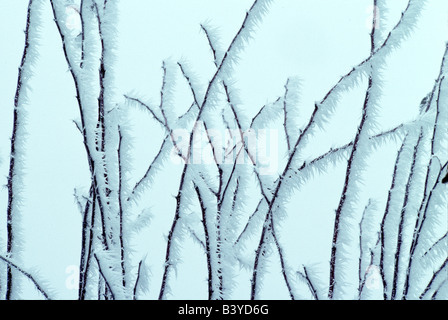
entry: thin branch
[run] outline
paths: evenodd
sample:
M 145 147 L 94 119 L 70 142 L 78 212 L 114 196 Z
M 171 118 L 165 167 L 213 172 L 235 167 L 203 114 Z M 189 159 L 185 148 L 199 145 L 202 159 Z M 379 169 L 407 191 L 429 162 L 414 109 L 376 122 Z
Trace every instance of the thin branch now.
M 385 243 L 386 239 L 385 231 L 387 219 L 391 211 L 391 205 L 393 193 L 396 188 L 399 165 L 400 161 L 408 136 L 406 136 L 402 143 L 402 144 L 397 154 L 392 179 L 391 186 L 389 190 L 387 199 L 385 212 L 383 216 L 380 228 L 381 230 L 381 244 L 380 265 L 380 269 L 383 285 L 383 294 L 384 300 L 388 300 L 388 295 L 387 291 L 388 285 L 385 274 L 385 258 L 386 252 L 385 254 L 386 247 Z
M 448 232 L 440 238 L 421 256 L 423 257 L 427 256 L 435 247 L 443 241 L 447 239 L 448 237 Z
M 234 193 L 232 201 L 232 205 L 231 207 L 233 212 L 235 209 L 238 197 L 238 195 L 240 188 L 240 181 L 237 177 L 236 179 L 236 185 L 234 191 Z
M 291 149 L 291 138 L 288 130 L 287 121 L 288 116 L 287 103 L 287 97 L 289 89 L 288 86 L 290 79 L 288 79 L 284 87 L 285 87 L 285 92 L 283 100 L 283 104 L 284 118 L 283 125 L 286 138 L 287 145 L 287 149 L 290 153 Z
M 255 210 L 251 215 L 248 220 L 244 228 L 238 237 L 234 244 L 234 248 L 235 247 L 240 244 L 241 241 L 243 236 L 246 234 L 249 229 L 250 225 L 255 218 L 256 215 L 260 212 L 260 208 L 263 203 L 264 199 L 260 199 L 257 206 Z
M 207 252 L 206 247 L 206 246 L 203 240 L 201 240 L 199 236 L 196 233 L 191 227 L 188 227 L 188 230 L 193 239 L 197 242 L 198 242 L 201 247 L 204 251 L 205 254 Z
M 137 276 L 133 290 L 133 300 L 137 300 L 137 291 L 139 284 L 141 276 L 141 271 L 143 260 L 141 260 L 138 265 Z
M 279 255 L 282 274 L 284 280 L 291 300 L 296 300 L 294 295 L 291 281 L 289 278 L 286 263 L 285 255 L 283 249 L 280 244 L 276 234 L 274 226 L 275 226 L 273 219 L 271 214 L 271 234 L 273 238 Z
M 439 70 L 439 74 L 436 80 L 435 79 L 435 84 L 433 87 L 433 88 L 429 94 L 428 98 L 426 100 L 427 106 L 425 110 L 426 112 L 429 111 L 430 107 L 431 107 L 434 96 L 437 89 L 437 83 L 440 83 L 443 73 L 445 67 L 446 61 L 448 58 L 448 43 L 447 41 L 445 53 L 443 57 L 441 65 Z
M 390 31 L 382 45 L 377 47 L 366 59 L 361 62 L 345 75 L 341 77 L 339 81 L 329 90 L 322 100 L 317 104 L 321 105 L 325 103 L 339 88 L 343 83 L 343 82 L 347 80 L 355 74 L 355 72 L 369 63 L 381 52 L 388 48 L 388 44 L 394 32 L 399 29 L 408 13 L 412 2 L 417 2 L 420 0 L 409 0 L 407 6 L 401 15 L 400 19 L 391 31 Z M 374 19 L 376 19 L 376 16 L 374 12 Z
M 179 62 L 177 64 L 179 67 L 183 76 L 186 80 L 188 84 L 194 100 L 194 103 L 198 106 L 196 107 L 200 108 L 202 102 L 200 100 L 196 91 L 193 86 L 191 78 L 187 73 L 184 66 Z
M 161 145 L 157 154 L 153 160 L 149 165 L 145 173 L 141 179 L 136 183 L 129 196 L 127 197 L 126 202 L 130 202 L 144 187 L 145 182 L 152 177 L 153 171 L 156 170 L 157 163 L 162 160 L 160 160 L 164 155 L 163 151 L 165 150 L 166 145 L 169 141 L 169 135 L 167 135 Z
M 358 291 L 358 299 L 361 300 L 362 295 L 367 279 L 367 277 L 369 269 L 367 269 L 364 274 L 362 281 L 360 284 Z M 375 256 L 372 250 L 370 250 L 370 266 L 374 265 L 373 264 L 373 261 Z
M 158 299 L 163 301 L 165 298 L 165 292 L 167 288 L 167 283 L 170 270 L 172 266 L 171 257 L 171 253 L 173 249 L 173 245 L 175 233 L 178 224 L 180 219 L 180 212 L 182 203 L 183 189 L 186 182 L 186 178 L 188 166 L 184 164 L 184 168 L 181 176 L 178 194 L 177 193 L 176 200 L 176 204 L 175 215 L 167 238 L 167 242 L 165 258 L 164 272 L 163 273 L 161 286 Z
M 353 141 L 340 147 L 335 148 L 331 148 L 330 150 L 315 158 L 307 161 L 298 169 L 293 171 L 294 175 L 291 177 L 286 177 L 283 179 L 288 180 L 293 179 L 293 177 L 298 177 L 305 169 L 311 170 L 315 167 L 318 167 L 321 162 L 326 161 L 332 156 L 339 154 L 337 153 L 349 152 L 353 145 Z M 400 125 L 391 129 L 372 136 L 369 138 L 372 143 L 377 143 L 378 140 L 389 136 L 397 132 L 405 127 L 404 123 Z M 252 223 L 253 215 L 258 212 L 258 209 L 263 201 L 262 199 L 258 204 L 257 209 L 251 217 L 235 243 L 236 246 L 240 241 L 244 234 L 247 232 L 249 223 Z M 280 179 L 277 179 L 273 184 L 277 185 Z M 406 125 L 410 125 L 414 123 L 414 120 L 413 122 Z
M 119 216 L 119 240 L 120 250 L 122 278 L 122 282 L 124 289 L 126 286 L 126 279 L 125 258 L 124 235 L 124 225 L 123 218 L 124 220 L 123 197 L 123 182 L 124 176 L 123 178 L 122 157 L 122 149 L 123 137 L 122 132 L 120 126 L 118 126 L 118 133 L 119 137 L 117 153 L 118 165 L 118 178 L 119 182 L 118 189 L 118 194 Z
M 82 70 L 84 66 L 85 52 L 85 42 L 86 30 L 84 12 L 85 14 L 85 0 L 81 0 L 80 3 L 79 15 L 81 22 L 81 54 L 80 67 Z
M 131 97 L 128 95 L 124 95 L 125 98 L 129 100 L 137 103 L 144 107 L 153 117 L 156 121 L 160 123 L 167 131 L 171 131 L 167 128 L 167 124 L 161 119 L 157 116 L 151 107 L 147 104 L 143 102 L 139 99 Z
M 97 138 L 97 142 L 100 146 L 97 150 L 105 151 L 105 145 L 106 135 L 105 102 L 104 98 L 105 94 L 105 84 L 104 84 L 106 72 L 105 61 L 105 44 L 103 36 L 103 30 L 102 22 L 97 4 L 94 0 L 93 3 L 93 7 L 95 8 L 98 26 L 98 33 L 100 40 L 101 46 L 100 67 L 98 77 L 99 75 L 99 80 L 100 90 L 98 100 L 98 119 L 97 128 L 101 134 L 100 138 Z M 105 176 L 107 182 L 107 172 Z
M 220 211 L 222 207 L 224 200 L 225 199 L 228 192 L 230 190 L 229 187 L 233 177 L 236 171 L 237 161 L 235 160 L 230 174 L 226 184 L 222 192 L 219 193 L 218 211 L 219 210 Z M 238 152 L 236 158 L 237 160 L 242 151 L 242 147 Z M 220 181 L 222 181 L 222 173 L 220 173 Z M 233 196 L 236 196 L 236 192 L 235 195 Z
M 361 294 L 363 285 L 362 276 L 362 271 L 363 261 L 364 251 L 363 244 L 364 240 L 363 229 L 366 214 L 371 204 L 371 199 L 369 199 L 368 203 L 364 209 L 363 214 L 361 220 L 359 224 L 359 258 L 358 273 L 359 287 L 358 292 L 359 290 L 359 297 Z
M 63 53 L 65 58 L 74 82 L 77 102 L 81 120 L 81 128 L 83 135 L 83 143 L 85 148 L 94 187 L 102 220 L 103 226 L 103 241 L 105 241 L 105 230 L 104 207 L 103 202 L 99 188 L 98 179 L 95 168 L 97 167 L 92 154 L 94 150 L 90 148 L 89 139 L 86 129 L 86 120 L 83 108 L 83 103 L 81 97 L 81 80 L 80 70 L 70 54 L 66 36 L 61 26 L 63 21 L 62 17 L 59 17 L 57 13 L 57 7 L 61 5 L 61 3 L 54 0 L 50 0 L 53 15 L 56 26 L 62 42 Z
M 358 147 L 362 142 L 362 138 L 365 131 L 366 124 L 368 124 L 370 119 L 369 108 L 371 104 L 371 91 L 374 85 L 373 76 L 374 70 L 371 63 L 371 70 L 369 76 L 367 89 L 365 95 L 362 111 L 362 116 L 353 144 L 352 150 L 349 158 L 347 164 L 345 179 L 342 193 L 335 215 L 333 237 L 332 242 L 330 263 L 329 298 L 332 299 L 334 295 L 335 288 L 337 284 L 336 279 L 336 273 L 338 265 L 336 262 L 339 246 L 340 223 L 346 210 L 347 200 L 349 196 L 348 191 L 356 179 L 356 175 L 352 171 L 355 163 L 358 161 Z M 371 33 L 370 34 L 371 45 L 370 52 L 371 56 L 375 53 L 375 31 L 377 23 L 376 8 L 376 0 L 374 0 L 374 9 Z
M 402 255 L 403 232 L 405 221 L 405 214 L 409 199 L 411 185 L 413 181 L 415 173 L 415 168 L 417 160 L 417 156 L 419 149 L 419 147 L 423 137 L 423 129 L 421 128 L 420 134 L 417 142 L 414 147 L 414 151 L 409 175 L 405 189 L 403 204 L 401 209 L 400 216 L 400 221 L 398 229 L 397 246 L 395 254 L 394 271 L 393 282 L 392 286 L 391 299 L 393 300 L 396 298 L 398 281 L 399 271 L 401 266 L 399 262 Z
M 269 213 L 268 213 L 264 222 L 262 231 L 260 241 L 257 248 L 255 257 L 254 262 L 252 275 L 251 282 L 251 300 L 255 300 L 257 291 L 258 283 L 258 279 L 260 272 L 259 268 L 261 261 L 261 257 L 266 255 L 266 241 L 267 237 L 271 234 L 270 231 L 271 226 L 269 217 L 270 217 Z
M 439 292 L 442 288 L 444 285 L 448 283 L 448 280 L 446 280 L 442 282 L 434 292 L 431 297 L 431 300 L 436 300 L 437 298 L 437 296 Z
M 83 213 L 82 236 L 82 241 L 80 262 L 79 283 L 78 297 L 81 301 L 85 299 L 86 287 L 86 280 L 90 263 L 90 257 L 93 239 L 93 227 L 94 213 L 96 204 L 93 184 L 90 189 L 90 198 L 86 202 Z M 90 216 L 90 222 L 89 219 L 89 214 Z
M 214 291 L 213 284 L 213 280 L 211 256 L 210 237 L 208 223 L 207 210 L 203 201 L 200 190 L 199 190 L 198 186 L 194 185 L 194 188 L 197 194 L 198 199 L 200 204 L 202 215 L 202 222 L 205 235 L 205 250 L 207 258 L 208 281 L 208 297 L 210 301 L 213 296 Z
M 226 95 L 228 104 L 231 109 L 240 134 L 240 139 L 244 149 L 246 153 L 251 161 L 253 169 L 259 183 L 259 186 L 261 193 L 266 200 L 267 203 L 271 203 L 271 200 L 266 193 L 263 186 L 264 186 L 259 172 L 258 172 L 256 160 L 255 156 L 251 154 L 250 150 L 245 141 L 243 133 L 243 128 L 240 122 L 239 117 L 237 113 L 234 105 L 231 100 L 229 89 L 225 82 L 223 82 L 223 86 L 225 90 Z
M 427 293 L 431 290 L 434 283 L 440 273 L 447 267 L 448 263 L 448 259 L 447 257 L 441 266 L 437 271 L 435 271 L 430 281 L 425 289 L 420 296 L 420 299 L 423 299 Z
M 404 288 L 404 298 L 407 298 L 409 288 L 409 284 L 414 261 L 414 253 L 419 244 L 420 237 L 426 218 L 427 209 L 434 190 L 441 177 L 443 166 L 440 170 L 437 178 L 435 184 L 429 192 L 429 176 L 435 154 L 435 143 L 437 132 L 439 126 L 440 106 L 440 99 L 443 82 L 445 78 L 442 74 L 444 69 L 445 60 L 448 55 L 448 42 L 447 45 L 440 69 L 439 75 L 434 86 L 429 98 L 427 110 L 428 111 L 431 104 L 437 88 L 438 86 L 438 94 L 436 100 L 436 116 L 434 122 L 434 128 L 432 132 L 431 143 L 431 158 L 426 171 L 424 190 L 424 197 L 421 203 L 415 225 L 410 250 L 410 258 L 409 265 L 407 270 Z M 444 179 L 448 176 L 448 171 L 447 175 Z M 444 183 L 443 179 L 441 183 Z
M 115 299 L 115 295 L 112 289 L 110 284 L 105 276 L 105 275 L 102 269 L 98 256 L 95 253 L 94 256 L 96 260 L 98 265 L 98 269 L 102 278 L 105 282 L 106 286 L 110 293 L 113 300 Z
M 297 271 L 297 274 L 303 278 L 307 284 L 309 289 L 312 294 L 314 298 L 314 300 L 319 300 L 318 293 L 316 287 L 314 286 L 307 269 L 304 265 L 303 267 L 304 271 L 304 273 Z
M 192 114 L 192 110 L 193 111 L 195 107 L 198 108 L 200 107 L 194 102 L 193 102 L 187 111 L 183 114 L 178 117 L 178 120 L 182 120 L 186 118 L 188 115 Z
M 205 34 L 208 41 L 208 43 L 211 49 L 212 50 L 214 63 L 216 67 L 219 67 L 219 63 L 217 57 L 217 50 L 212 42 L 209 32 L 203 24 L 200 24 L 201 28 Z
M 26 82 L 23 72 L 28 71 L 29 51 L 32 44 L 30 37 L 31 20 L 33 4 L 33 0 L 30 0 L 28 4 L 26 25 L 25 32 L 25 43 L 19 69 L 16 90 L 14 98 L 14 105 L 13 124 L 10 148 L 10 152 L 9 173 L 7 181 L 8 198 L 7 202 L 6 221 L 6 251 L 8 256 L 13 255 L 16 242 L 15 235 L 14 220 L 14 216 L 18 214 L 17 207 L 20 200 L 18 194 L 15 194 L 16 188 L 16 180 L 18 175 L 20 175 L 18 164 L 20 167 L 20 152 L 17 148 L 17 143 L 24 138 L 20 136 L 22 126 L 24 126 L 22 112 L 23 114 L 21 99 Z M 11 267 L 8 263 L 6 273 L 6 300 L 10 300 L 12 295 L 13 286 L 13 276 Z
M 252 128 L 254 128 L 254 126 L 257 120 L 262 116 L 264 112 L 267 112 L 269 108 L 271 108 L 281 101 L 282 99 L 283 98 L 279 97 L 273 102 L 268 104 L 263 105 L 259 110 L 257 114 L 253 117 L 250 126 Z
M 50 298 L 49 296 L 42 287 L 35 279 L 31 274 L 25 271 L 10 260 L 7 258 L 1 255 L 0 256 L 0 260 L 1 260 L 7 264 L 9 266 L 17 270 L 31 281 L 39 292 L 44 296 L 46 300 L 50 300 Z

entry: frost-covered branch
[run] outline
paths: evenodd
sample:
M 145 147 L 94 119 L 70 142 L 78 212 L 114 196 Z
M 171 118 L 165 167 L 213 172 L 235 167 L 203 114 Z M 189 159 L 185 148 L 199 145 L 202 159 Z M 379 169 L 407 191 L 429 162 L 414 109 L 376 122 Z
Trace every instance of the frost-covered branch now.
M 115 99 L 113 64 L 115 60 L 114 52 L 116 33 L 114 27 L 116 20 L 116 11 L 115 2 L 111 2 L 107 9 L 95 1 L 85 0 L 81 3 L 82 40 L 80 45 L 71 34 L 66 23 L 67 19 L 66 5 L 64 2 L 51 0 L 51 7 L 57 29 L 61 39 L 64 56 L 74 83 L 80 119 L 77 125 L 82 135 L 90 171 L 95 200 L 95 205 L 92 209 L 91 222 L 98 220 L 99 225 L 98 232 L 95 237 L 89 237 L 89 242 L 96 242 L 92 247 L 98 247 L 113 255 L 121 256 L 122 240 L 120 236 L 121 224 L 120 218 L 122 214 L 120 209 L 121 197 L 119 158 L 117 151 L 119 138 L 118 121 L 118 106 Z M 120 258 L 115 261 L 116 268 L 124 271 Z M 105 291 L 106 297 L 111 291 L 106 287 L 100 285 L 100 291 Z M 92 286 L 84 284 L 80 292 L 80 297 L 85 295 L 84 289 Z M 85 277 L 90 281 L 91 277 Z
M 273 239 L 279 255 L 280 262 L 282 275 L 286 285 L 291 300 L 296 300 L 294 292 L 293 285 L 291 279 L 290 269 L 287 265 L 287 264 L 284 251 L 278 239 L 277 234 L 275 230 L 275 226 L 274 221 L 271 216 L 272 231 L 271 229 L 271 231 Z
M 166 296 L 167 280 L 172 267 L 171 260 L 171 256 L 174 236 L 177 231 L 178 222 L 180 217 L 180 210 L 183 203 L 184 188 L 190 177 L 190 171 L 193 170 L 189 164 L 190 157 L 192 156 L 193 140 L 198 129 L 203 116 L 208 109 L 212 109 L 216 103 L 218 95 L 218 90 L 221 83 L 221 77 L 226 75 L 229 76 L 239 54 L 244 47 L 244 43 L 249 39 L 256 25 L 265 13 L 271 0 L 255 0 L 247 14 L 240 28 L 231 42 L 209 83 L 202 100 L 190 135 L 188 156 L 185 164 L 180 183 L 177 199 L 176 211 L 168 237 L 167 248 L 165 262 L 165 268 L 162 279 L 161 289 L 159 295 L 159 299 L 164 299 Z
M 207 257 L 208 282 L 208 296 L 210 301 L 215 295 L 215 291 L 213 277 L 214 279 L 213 270 L 213 264 L 211 255 L 212 253 L 212 249 L 210 244 L 211 240 L 211 236 L 209 233 L 210 228 L 209 227 L 209 222 L 206 205 L 205 205 L 200 192 L 199 188 L 195 185 L 195 190 L 197 194 L 198 200 L 199 200 L 202 214 L 202 221 L 205 237 L 205 250 Z
M 438 172 L 434 173 L 437 169 L 434 170 L 440 160 L 437 156 L 441 156 L 440 146 L 444 146 L 442 141 L 446 141 L 446 132 L 440 129 L 442 123 L 441 110 L 442 112 L 440 101 L 445 77 L 443 73 L 446 73 L 445 64 L 448 57 L 448 42 L 446 48 L 441 65 L 439 74 L 434 86 L 430 93 L 422 101 L 421 111 L 430 112 L 435 108 L 435 112 L 434 122 L 432 132 L 430 139 L 430 159 L 425 174 L 425 178 L 423 196 L 418 213 L 414 228 L 413 236 L 410 248 L 409 257 L 409 265 L 407 269 L 403 295 L 405 299 L 408 297 L 412 271 L 413 273 L 416 257 L 416 250 L 421 243 L 422 231 L 427 219 L 427 210 L 430 201 L 433 196 L 434 190 L 440 180 L 443 173 L 443 166 L 441 166 Z M 437 176 L 431 188 L 431 178 L 435 175 Z M 437 91 L 438 91 L 435 101 L 435 107 L 433 102 Z M 443 183 L 443 178 L 441 182 Z
M 124 221 L 124 213 L 125 215 L 123 204 L 124 190 L 123 192 L 124 171 L 122 161 L 123 157 L 122 153 L 123 135 L 119 125 L 118 127 L 119 139 L 117 152 L 118 168 L 118 195 L 119 217 L 119 236 L 120 256 L 122 273 L 123 279 L 122 278 L 123 287 L 126 287 L 126 275 L 125 258 Z
M 29 84 L 32 74 L 32 67 L 38 56 L 37 47 L 37 41 L 39 38 L 40 18 L 42 3 L 37 0 L 30 0 L 27 9 L 27 15 L 25 31 L 25 43 L 19 68 L 16 89 L 14 99 L 14 108 L 12 132 L 10 148 L 9 171 L 7 182 L 7 186 L 8 194 L 7 199 L 6 222 L 6 253 L 8 258 L 20 259 L 20 253 L 21 229 L 20 225 L 21 215 L 20 208 L 22 200 L 21 192 L 24 175 L 24 168 L 25 158 L 24 158 L 26 135 L 26 114 L 27 95 L 30 89 Z M 10 264 L 8 263 L 6 273 L 6 286 L 5 291 L 6 299 L 18 298 L 15 292 L 19 290 L 19 281 Z
M 341 93 L 347 90 L 357 83 L 358 79 L 363 75 L 368 75 L 370 71 L 370 65 L 374 63 L 379 65 L 392 51 L 400 45 L 403 40 L 407 38 L 415 27 L 421 12 L 427 0 L 409 0 L 409 1 L 398 22 L 389 33 L 381 45 L 375 39 L 373 43 L 376 48 L 370 53 L 369 57 L 362 61 L 349 72 L 340 78 L 338 82 L 330 89 L 324 97 L 317 105 L 319 106 L 327 106 L 326 112 L 330 112 L 334 109 L 336 100 Z M 374 10 L 373 17 L 376 24 L 377 14 L 375 5 L 372 10 Z M 378 0 L 374 0 L 376 4 L 382 3 Z M 376 25 L 373 26 L 374 32 L 376 32 L 375 27 Z M 312 118 L 311 122 L 315 120 Z
M 300 297 L 299 286 L 309 291 L 315 300 L 352 297 L 365 298 L 371 267 L 379 262 L 384 298 L 399 298 L 404 277 L 403 297 L 407 299 L 409 286 L 413 294 L 435 297 L 446 288 L 447 280 L 443 277 L 447 263 L 439 265 L 446 257 L 441 249 L 446 243 L 446 235 L 429 234 L 441 214 L 447 172 L 445 116 L 446 54 L 434 88 L 422 102 L 419 118 L 381 132 L 377 123 L 381 90 L 381 72 L 390 53 L 406 39 L 415 26 L 425 0 L 409 0 L 400 18 L 388 34 L 376 28 L 380 18 L 377 9 L 385 10 L 385 0 L 373 0 L 373 14 L 369 55 L 336 81 L 321 99 L 315 102 L 308 119 L 301 119 L 298 95 L 300 80 L 285 76 L 284 92 L 259 109 L 252 119 L 246 117 L 236 90 L 234 73 L 240 56 L 273 0 L 254 0 L 227 47 L 223 47 L 217 30 L 205 23 L 200 25 L 210 48 L 214 70 L 203 86 L 185 61 L 163 61 L 159 104 L 148 103 L 133 94 L 125 95 L 123 101 L 144 111 L 160 125 L 163 135 L 154 158 L 147 161 L 144 175 L 129 183 L 132 165 L 129 156 L 132 148 L 125 124 L 128 110 L 122 107 L 114 77 L 117 48 L 117 1 L 99 0 L 49 0 L 69 72 L 73 80 L 79 116 L 73 121 L 81 135 L 90 174 L 90 188 L 84 196 L 75 195 L 82 220 L 78 299 L 139 299 L 150 279 L 144 259 L 132 261 L 132 237 L 143 230 L 149 220 L 149 212 L 133 212 L 146 204 L 140 201 L 169 156 L 180 157 L 184 162 L 176 192 L 175 207 L 167 234 L 158 299 L 167 299 L 181 258 L 184 236 L 191 236 L 205 253 L 208 299 L 231 299 L 236 283 L 238 267 L 246 268 L 251 275 L 250 299 L 259 299 L 270 258 L 275 258 L 289 297 L 294 300 Z M 335 213 L 329 260 L 329 283 L 323 284 L 304 267 L 298 271 L 291 269 L 287 247 L 282 244 L 281 224 L 287 213 L 286 206 L 293 193 L 299 191 L 318 174 L 328 172 L 332 166 L 343 164 L 346 171 Z M 379 218 L 370 200 L 363 213 L 359 198 L 364 189 L 362 178 L 373 150 L 383 143 L 394 139 L 403 142 L 397 156 L 384 214 Z M 306 154 L 318 129 L 325 131 L 338 106 L 339 98 L 365 80 L 367 85 L 357 130 L 350 140 L 311 156 Z M 286 146 L 285 167 L 265 175 L 258 151 L 250 144 L 254 131 L 268 129 L 275 122 Z M 11 151 L 11 162 L 8 189 L 13 212 L 21 198 L 16 186 L 20 178 L 20 153 L 18 147 L 22 114 L 15 113 Z M 26 44 L 17 88 L 15 110 L 22 106 L 27 77 L 25 56 L 33 47 L 26 32 Z M 177 116 L 176 81 L 180 75 L 191 106 Z M 69 3 L 76 3 L 81 32 L 75 37 L 67 24 Z M 436 270 L 427 287 L 422 288 L 415 277 L 423 266 Z M 7 271 L 31 277 L 13 264 L 6 262 Z M 226 133 L 225 146 L 213 133 L 214 128 Z M 8 224 L 7 233 L 17 238 L 15 224 Z M 259 203 L 252 214 L 246 212 L 252 204 L 251 199 Z M 11 247 L 5 258 L 17 260 Z M 212 162 L 197 164 L 196 159 L 204 160 L 203 156 Z M 417 139 L 416 128 L 423 129 Z M 29 7 L 38 0 L 30 0 Z M 406 238 L 413 230 L 413 238 Z M 250 165 L 239 165 L 248 160 Z
M 291 152 L 291 148 L 292 144 L 297 138 L 300 133 L 297 125 L 295 121 L 298 117 L 297 104 L 298 106 L 298 96 L 297 89 L 300 88 L 299 80 L 294 78 L 288 78 L 288 79 L 285 85 L 285 93 L 283 99 L 283 125 L 287 147 L 288 152 Z
M 369 133 L 375 125 L 376 104 L 375 100 L 380 92 L 379 85 L 380 79 L 378 63 L 370 62 L 370 69 L 368 83 L 362 110 L 361 120 L 357 130 L 350 155 L 348 159 L 342 194 L 337 208 L 335 214 L 334 227 L 331 251 L 330 266 L 329 299 L 333 299 L 334 295 L 339 293 L 339 282 L 343 283 L 344 273 L 346 268 L 345 259 L 344 245 L 347 245 L 350 241 L 349 235 L 347 231 L 350 227 L 347 220 L 353 216 L 353 208 L 356 204 L 357 198 L 357 194 L 360 183 L 360 173 L 366 165 L 365 156 L 369 147 L 368 140 Z M 374 9 L 372 25 L 370 36 L 371 43 L 370 52 L 372 57 L 376 49 L 375 44 L 375 37 L 377 22 L 377 16 L 376 12 L 377 4 L 377 0 L 374 0 Z
M 19 272 L 31 281 L 34 285 L 37 290 L 43 295 L 46 300 L 50 300 L 50 296 L 49 295 L 32 275 L 28 272 L 24 270 L 9 259 L 5 257 L 2 255 L 0 255 L 0 260 L 1 260 L 9 266 Z
M 306 283 L 309 289 L 313 296 L 314 300 L 320 300 L 319 298 L 318 291 L 316 287 L 310 277 L 308 270 L 304 265 L 303 268 L 304 272 L 297 271 L 297 273 Z
M 159 115 L 156 114 L 156 111 L 153 110 L 154 108 L 143 102 L 139 99 L 137 98 L 131 97 L 128 95 L 124 95 L 125 98 L 129 100 L 137 103 L 142 106 L 152 115 L 155 120 L 161 124 L 164 128 L 168 129 L 166 124 L 164 122 Z
M 387 199 L 385 212 L 382 219 L 380 230 L 381 236 L 380 235 L 381 242 L 380 265 L 380 270 L 382 278 L 383 286 L 383 295 L 385 301 L 388 297 L 388 282 L 386 276 L 385 270 L 386 250 L 389 246 L 386 246 L 386 228 L 387 220 L 391 211 L 392 199 L 394 195 L 398 183 L 399 167 L 401 158 L 407 141 L 407 136 L 403 141 L 399 150 L 397 154 L 393 172 L 391 186 L 389 190 Z
M 448 258 L 446 258 L 444 262 L 442 264 L 439 269 L 434 272 L 432 277 L 425 289 L 421 294 L 420 297 L 420 299 L 424 299 L 427 294 L 432 290 L 434 285 L 437 281 L 441 273 L 443 278 L 443 272 L 446 271 L 448 264 Z
M 414 179 L 415 173 L 415 168 L 417 160 L 417 157 L 423 136 L 423 130 L 421 129 L 419 137 L 417 142 L 414 147 L 414 151 L 413 153 L 409 176 L 406 185 L 404 193 L 404 198 L 403 203 L 400 214 L 400 220 L 398 230 L 398 236 L 394 262 L 394 271 L 392 287 L 391 298 L 393 300 L 395 300 L 397 293 L 397 289 L 399 273 L 401 268 L 400 259 L 403 253 L 402 251 L 403 237 L 403 231 L 405 220 L 406 210 L 408 206 L 410 193 L 410 189 Z
M 99 272 L 102 278 L 105 282 L 108 290 L 108 292 L 110 292 L 112 300 L 113 299 L 115 299 L 115 295 L 111 285 L 105 273 L 108 270 L 103 268 L 98 257 L 95 253 L 94 256 L 97 262 L 98 266 Z
M 447 232 L 438 240 L 423 254 L 423 258 L 429 255 L 439 247 L 439 246 L 446 247 L 448 246 L 448 241 L 447 243 L 448 237 L 448 232 Z
M 89 199 L 87 199 L 83 210 L 82 229 L 81 258 L 80 259 L 79 283 L 78 296 L 79 300 L 84 300 L 86 293 L 86 287 L 87 281 L 86 281 L 90 267 L 91 257 L 93 242 L 93 227 L 95 216 L 96 197 L 94 194 L 94 189 L 92 184 L 90 191 Z

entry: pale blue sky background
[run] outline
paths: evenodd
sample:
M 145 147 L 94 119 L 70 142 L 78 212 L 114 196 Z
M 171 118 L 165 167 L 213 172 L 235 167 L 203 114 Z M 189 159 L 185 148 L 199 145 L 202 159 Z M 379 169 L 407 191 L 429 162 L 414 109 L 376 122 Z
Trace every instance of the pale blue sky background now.
M 58 298 L 76 298 L 77 291 L 66 288 L 66 268 L 79 263 L 81 217 L 74 203 L 73 187 L 87 188 L 89 184 L 88 168 L 80 136 L 72 122 L 78 116 L 72 80 L 62 53 L 60 39 L 52 19 L 49 3 L 45 1 L 41 30 L 40 54 L 32 81 L 33 92 L 29 95 L 27 155 L 23 214 L 26 239 L 23 260 L 25 266 L 36 269 L 58 293 Z M 251 118 L 264 103 L 274 100 L 283 93 L 283 87 L 289 75 L 302 78 L 301 111 L 305 116 L 340 77 L 365 58 L 369 51 L 369 0 L 276 0 L 254 38 L 242 55 L 234 74 L 246 115 Z M 157 101 L 160 87 L 162 60 L 170 58 L 174 61 L 186 59 L 204 85 L 214 68 L 206 40 L 200 30 L 200 23 L 205 21 L 219 28 L 223 47 L 227 46 L 251 4 L 252 0 L 121 0 L 120 6 L 118 57 L 116 70 L 117 88 L 123 93 L 133 92 L 148 100 Z M 420 101 L 432 87 L 438 72 L 448 35 L 448 0 L 429 0 L 415 31 L 389 59 L 385 74 L 382 124 L 388 128 L 415 117 Z M 337 191 L 344 171 L 342 166 L 324 177 L 318 177 L 291 202 L 289 219 L 281 231 L 284 243 L 294 243 L 286 249 L 291 265 L 316 264 L 326 278 L 324 265 L 328 259 L 333 212 L 340 195 Z M 0 180 L 1 185 L 6 184 L 9 143 L 11 132 L 13 100 L 19 64 L 23 49 L 27 0 L 0 0 Z M 157 187 L 149 191 L 144 206 L 150 206 L 156 215 L 153 225 L 140 237 L 141 255 L 148 253 L 148 263 L 153 275 L 149 298 L 155 298 L 159 289 L 164 252 L 163 237 L 168 232 L 174 209 L 179 167 L 168 166 L 159 176 Z M 365 87 L 362 83 L 359 88 L 342 99 L 332 127 L 310 148 L 310 155 L 347 142 L 353 135 Z M 173 290 L 175 298 L 206 298 L 205 265 L 199 248 L 188 241 L 184 244 L 188 251 Z M 136 180 L 143 171 L 148 158 L 153 156 L 161 141 L 162 132 L 153 130 L 155 123 L 137 113 L 133 118 L 136 137 Z M 372 175 L 377 195 L 384 195 L 389 185 L 387 178 L 392 169 L 391 158 L 395 145 L 386 146 L 372 172 L 383 172 L 386 178 Z M 263 298 L 287 298 L 276 261 L 272 260 L 271 280 L 266 283 Z M 389 1 L 388 24 L 380 27 L 389 30 L 397 21 L 407 2 L 406 0 Z M 241 271 L 241 289 L 236 290 L 235 298 L 248 298 L 249 272 Z M 191 101 L 184 101 L 188 89 L 178 85 L 179 101 L 187 108 Z M 0 213 L 6 210 L 6 188 L 0 189 Z M 4 215 L 0 214 L 0 246 L 4 246 Z M 293 216 L 298 202 L 306 215 Z M 248 212 L 258 199 L 251 199 L 248 206 Z

